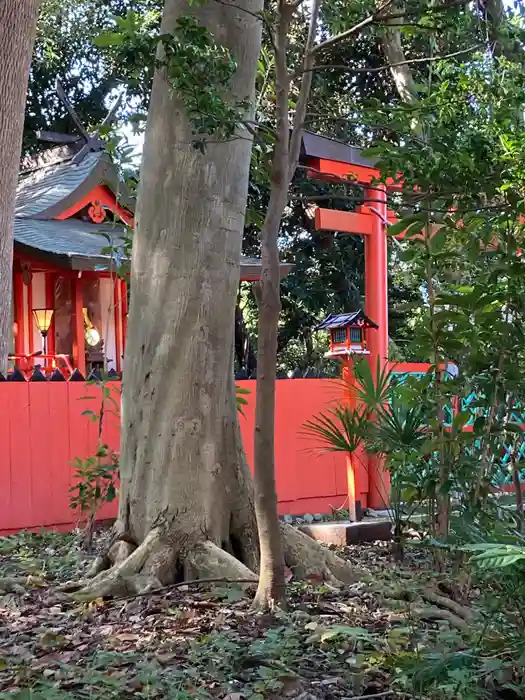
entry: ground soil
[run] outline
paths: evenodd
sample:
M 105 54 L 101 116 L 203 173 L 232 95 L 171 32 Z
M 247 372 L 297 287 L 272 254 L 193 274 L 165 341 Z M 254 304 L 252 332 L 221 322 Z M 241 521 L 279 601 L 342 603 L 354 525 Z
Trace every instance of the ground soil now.
M 56 700 L 125 698 L 217 698 L 231 700 L 275 698 L 297 698 L 301 700 L 332 700 L 365 696 L 401 698 L 416 697 L 408 693 L 411 672 L 402 670 L 405 661 L 445 638 L 448 644 L 462 645 L 474 622 L 464 623 L 470 612 L 469 601 L 462 597 L 461 579 L 434 575 L 427 553 L 410 547 L 404 564 L 394 563 L 387 543 L 361 544 L 337 552 L 368 572 L 363 581 L 338 589 L 313 581 L 305 582 L 288 581 L 289 610 L 276 616 L 256 615 L 249 608 L 254 591 L 226 584 L 184 585 L 147 595 L 118 600 L 77 603 L 60 588 L 65 581 L 82 576 L 91 562 L 80 551 L 75 536 L 48 534 L 22 535 L 0 539 L 0 640 L 0 698 Z M 107 540 L 107 532 L 96 535 L 98 549 L 102 550 Z M 431 590 L 438 598 L 431 603 L 420 595 Z M 459 607 L 441 606 L 439 596 Z

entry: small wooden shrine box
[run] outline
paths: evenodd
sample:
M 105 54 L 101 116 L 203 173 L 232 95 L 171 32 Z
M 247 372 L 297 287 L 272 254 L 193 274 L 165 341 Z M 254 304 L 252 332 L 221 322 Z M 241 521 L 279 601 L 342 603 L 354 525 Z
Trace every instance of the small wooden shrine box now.
M 324 356 L 330 358 L 339 357 L 346 357 L 357 354 L 364 355 L 370 353 L 367 349 L 367 330 L 371 328 L 375 329 L 379 326 L 366 316 L 362 310 L 341 314 L 330 314 L 322 323 L 317 326 L 316 330 L 330 330 L 330 349 Z

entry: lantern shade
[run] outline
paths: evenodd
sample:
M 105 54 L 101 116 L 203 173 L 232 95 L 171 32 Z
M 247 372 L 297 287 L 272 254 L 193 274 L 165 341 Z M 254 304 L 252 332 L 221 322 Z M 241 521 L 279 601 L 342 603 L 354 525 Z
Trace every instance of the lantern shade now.
M 95 327 L 91 327 L 86 330 L 85 334 L 85 338 L 86 342 L 89 346 L 93 347 L 97 346 L 100 342 L 101 338 L 99 331 Z
M 47 335 L 48 332 L 51 325 L 54 309 L 33 309 L 33 315 L 38 329 L 43 336 Z

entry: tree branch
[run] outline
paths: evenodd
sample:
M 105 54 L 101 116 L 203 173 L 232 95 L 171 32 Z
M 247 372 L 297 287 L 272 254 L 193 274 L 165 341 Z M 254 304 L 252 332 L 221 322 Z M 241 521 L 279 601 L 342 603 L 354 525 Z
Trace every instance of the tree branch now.
M 320 51 L 330 47 L 352 36 L 359 31 L 367 26 L 368 26 L 378 19 L 380 14 L 388 7 L 392 4 L 393 0 L 386 0 L 375 12 L 352 27 L 328 39 L 313 47 L 311 51 L 314 55 Z
M 373 73 L 377 73 L 402 66 L 418 63 L 428 63 L 452 58 L 470 53 L 484 47 L 484 44 L 479 44 L 447 54 L 409 59 L 407 59 L 393 63 L 389 63 L 378 67 L 362 68 L 353 68 L 338 64 L 333 65 L 327 64 L 322 64 L 314 66 L 309 70 L 313 71 L 318 71 L 331 69 L 335 70 L 339 70 L 354 74 Z M 299 71 L 292 76 L 293 80 L 301 74 Z
M 293 176 L 296 169 L 300 154 L 301 140 L 301 134 L 306 114 L 308 102 L 310 94 L 313 74 L 311 69 L 315 66 L 315 56 L 313 50 L 315 44 L 321 0 L 313 0 L 308 35 L 304 51 L 303 64 L 303 74 L 299 94 L 297 101 L 293 127 L 290 142 L 290 148 L 288 158 L 289 181 Z
M 390 14 L 384 18 L 380 16 L 392 3 L 395 0 L 386 0 L 375 12 L 352 27 L 322 42 L 311 49 L 314 54 L 320 51 L 330 47 L 352 36 L 362 29 L 372 24 L 378 23 L 382 20 L 388 22 L 397 19 L 403 19 L 406 13 L 402 12 Z M 460 7 L 468 4 L 469 0 L 452 0 L 438 7 L 433 7 L 432 10 L 442 12 L 454 7 Z M 413 11 L 408 14 L 416 14 Z

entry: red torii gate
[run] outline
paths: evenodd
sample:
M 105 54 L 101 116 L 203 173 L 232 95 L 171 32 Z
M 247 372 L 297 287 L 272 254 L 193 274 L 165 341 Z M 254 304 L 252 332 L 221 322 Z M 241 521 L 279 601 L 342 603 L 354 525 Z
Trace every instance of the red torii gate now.
M 374 202 L 358 207 L 356 213 L 322 208 L 315 209 L 315 227 L 319 230 L 329 230 L 363 236 L 365 251 L 365 314 L 377 324 L 378 329 L 368 329 L 367 342 L 371 369 L 374 374 L 378 365 L 383 369 L 388 362 L 388 300 L 387 247 L 386 227 L 389 222 L 394 223 L 397 219 L 387 206 L 387 189 L 399 189 L 400 185 L 391 179 L 386 185 L 377 183 L 381 174 L 372 161 L 362 157 L 360 149 L 310 132 L 303 132 L 301 163 L 306 166 L 308 177 L 330 181 L 342 179 L 365 185 L 364 200 Z M 349 505 L 352 511 L 352 500 L 361 502 L 362 507 L 383 508 L 388 505 L 390 485 L 389 474 L 382 467 L 381 461 L 375 455 L 362 455 L 360 459 L 348 469 Z M 353 377 L 351 362 L 344 367 L 344 376 L 349 380 Z M 365 462 L 362 467 L 358 461 Z M 421 365 L 426 369 L 429 365 Z

